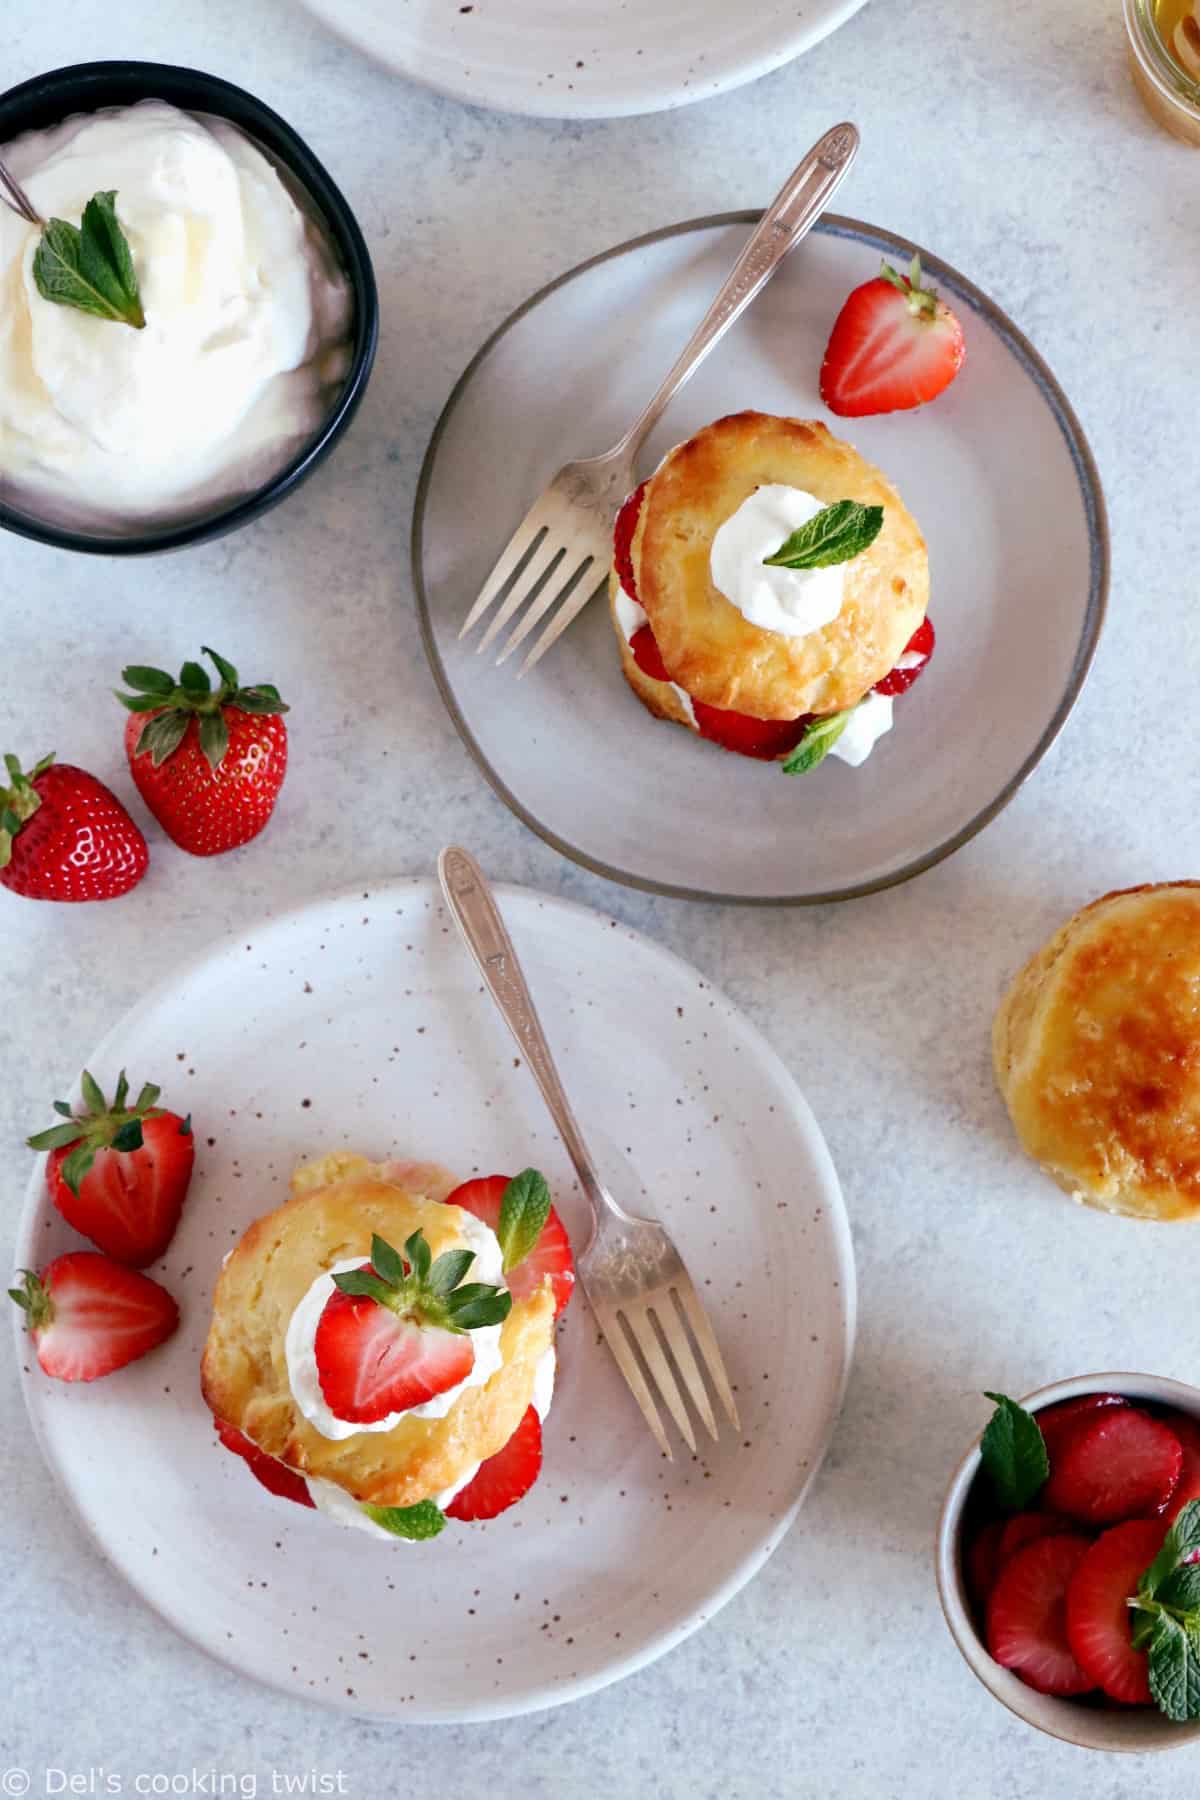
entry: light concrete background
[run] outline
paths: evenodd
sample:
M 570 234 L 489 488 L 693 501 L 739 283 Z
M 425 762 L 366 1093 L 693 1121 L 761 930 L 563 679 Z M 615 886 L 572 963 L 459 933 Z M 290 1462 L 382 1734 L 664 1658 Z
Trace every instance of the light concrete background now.
M 1187 1750 L 1145 1767 L 1052 1744 L 1009 1718 L 969 1676 L 940 1621 L 930 1558 L 936 1510 L 949 1470 L 983 1417 L 982 1386 L 1021 1392 L 1059 1375 L 1123 1366 L 1196 1379 L 1199 1342 L 1190 1231 L 1136 1226 L 1072 1209 L 1017 1153 L 989 1075 L 987 1024 L 1003 982 L 1065 914 L 1106 888 L 1197 871 L 1194 707 L 1200 664 L 1194 557 L 1200 451 L 1195 412 L 1198 159 L 1150 125 L 1127 82 L 1118 0 L 876 1 L 812 54 L 755 86 L 675 114 L 580 126 L 492 116 L 434 97 L 373 67 L 283 0 L 9 0 L 0 17 L 0 66 L 5 84 L 72 60 L 117 54 L 189 62 L 245 83 L 298 125 L 358 208 L 381 278 L 383 331 L 377 372 L 352 435 L 300 498 L 233 539 L 140 567 L 63 556 L 10 537 L 0 543 L 0 748 L 68 753 L 130 797 L 110 685 L 126 660 L 178 662 L 205 640 L 293 697 L 293 767 L 270 835 L 235 857 L 195 864 L 153 836 L 150 878 L 118 907 L 40 908 L 0 892 L 5 981 L 0 1030 L 6 1231 L 13 1232 L 28 1167 L 20 1144 L 117 1014 L 216 935 L 353 877 L 426 872 L 448 836 L 472 845 L 493 873 L 609 909 L 693 959 L 743 1005 L 790 1062 L 823 1125 L 844 1183 L 859 1258 L 861 1322 L 856 1368 L 830 1457 L 799 1523 L 765 1572 L 704 1631 L 655 1667 L 587 1702 L 519 1722 L 439 1731 L 363 1726 L 250 1686 L 169 1634 L 84 1542 L 40 1465 L 7 1354 L 0 1377 L 5 1495 L 0 1560 L 8 1632 L 0 1765 L 59 1768 L 110 1775 L 238 1771 L 272 1792 L 271 1771 L 338 1773 L 357 1800 L 418 1788 L 463 1796 L 944 1796 L 958 1800 L 1194 1795 L 1200 1764 Z M 753 913 L 658 901 L 586 877 L 527 834 L 485 787 L 444 716 L 422 659 L 407 570 L 409 514 L 423 447 L 449 387 L 484 335 L 534 286 L 620 238 L 702 212 L 764 203 L 807 141 L 845 115 L 865 134 L 844 209 L 930 246 L 986 288 L 1040 347 L 1079 411 L 1106 482 L 1115 550 L 1110 618 L 1091 680 L 1062 741 L 1007 812 L 954 859 L 903 889 L 834 909 Z

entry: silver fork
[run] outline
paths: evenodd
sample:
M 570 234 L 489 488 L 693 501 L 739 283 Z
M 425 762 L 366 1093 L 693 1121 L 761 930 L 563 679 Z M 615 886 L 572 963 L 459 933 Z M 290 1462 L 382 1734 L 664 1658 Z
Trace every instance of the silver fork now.
M 460 638 L 470 632 L 503 594 L 503 601 L 478 642 L 477 653 L 485 650 L 524 607 L 524 613 L 495 659 L 502 664 L 549 613 L 549 619 L 521 665 L 520 676 L 534 666 L 603 587 L 611 558 L 611 533 L 616 510 L 633 487 L 637 453 L 671 400 L 807 233 L 848 172 L 860 144 L 856 126 L 843 122 L 826 133 L 800 162 L 762 218 L 702 321 L 648 405 L 618 443 L 604 455 L 566 463 L 536 500 L 502 552 L 459 632 Z
M 438 870 L 444 897 L 491 995 L 530 1067 L 576 1170 L 592 1212 L 592 1233 L 575 1266 L 594 1316 L 661 1450 L 670 1459 L 673 1455 L 651 1387 L 652 1382 L 689 1449 L 695 1454 L 695 1434 L 680 1387 L 680 1380 L 713 1440 L 718 1438 L 716 1419 L 691 1341 L 693 1337 L 716 1393 L 734 1429 L 740 1429 L 737 1407 L 713 1330 L 682 1260 L 666 1230 L 657 1222 L 628 1214 L 605 1187 L 566 1096 L 510 938 L 484 874 L 467 851 L 448 846 L 439 855 Z

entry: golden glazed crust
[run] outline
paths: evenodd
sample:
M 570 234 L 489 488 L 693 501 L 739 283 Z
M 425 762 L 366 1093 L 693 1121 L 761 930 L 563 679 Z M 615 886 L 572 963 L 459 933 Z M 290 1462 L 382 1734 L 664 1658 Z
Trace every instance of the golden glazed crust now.
M 632 545 L 632 560 L 637 588 L 668 672 L 695 700 L 762 719 L 787 719 L 850 708 L 893 668 L 927 610 L 929 582 L 926 549 L 920 530 L 890 482 L 851 447 L 818 423 L 745 412 L 718 420 L 672 451 L 648 483 Z M 845 566 L 845 600 L 836 620 L 803 637 L 791 637 L 751 624 L 711 582 L 709 559 L 715 532 L 759 486 L 775 482 L 806 490 L 827 505 L 844 498 L 885 506 L 883 527 L 872 546 Z
M 303 1416 L 290 1393 L 284 1345 L 290 1315 L 318 1273 L 347 1256 L 368 1255 L 373 1231 L 399 1247 L 419 1227 L 435 1255 L 464 1243 L 461 1209 L 403 1186 L 397 1175 L 442 1195 L 455 1185 L 451 1177 L 430 1165 L 373 1165 L 364 1158 L 339 1154 L 296 1171 L 291 1200 L 251 1225 L 224 1266 L 214 1294 L 213 1318 L 202 1361 L 201 1388 L 212 1413 L 237 1427 L 268 1453 L 302 1473 L 333 1482 L 360 1501 L 406 1507 L 455 1485 L 472 1467 L 499 1451 L 513 1434 L 532 1398 L 537 1363 L 553 1339 L 553 1294 L 548 1280 L 531 1298 L 514 1302 L 501 1334 L 502 1367 L 481 1387 L 468 1389 L 442 1419 L 402 1419 L 388 1432 L 361 1432 L 337 1442 L 323 1437 Z
M 997 1012 L 992 1035 L 996 1078 L 1023 1146 L 1073 1198 L 1111 1212 L 1161 1220 L 1200 1217 L 1200 882 L 1140 886 L 1106 895 L 1072 917 L 1017 976 Z

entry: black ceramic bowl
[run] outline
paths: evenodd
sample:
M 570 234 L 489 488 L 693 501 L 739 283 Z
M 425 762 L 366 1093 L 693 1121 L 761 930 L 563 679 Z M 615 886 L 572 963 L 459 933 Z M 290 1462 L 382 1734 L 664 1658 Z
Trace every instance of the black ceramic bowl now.
M 240 128 L 302 187 L 320 217 L 347 276 L 354 301 L 350 363 L 343 390 L 312 440 L 265 484 L 215 510 L 178 523 L 111 534 L 70 530 L 0 500 L 0 526 L 55 547 L 111 555 L 128 555 L 173 549 L 222 535 L 245 524 L 292 493 L 333 448 L 354 415 L 370 375 L 378 337 L 378 296 L 367 246 L 347 201 L 312 151 L 281 117 L 246 91 L 207 73 L 170 65 L 132 61 L 104 61 L 70 66 L 34 78 L 0 96 L 0 145 L 28 130 L 48 128 L 75 114 L 128 105 L 150 98 L 165 100 L 185 111 L 217 116 Z

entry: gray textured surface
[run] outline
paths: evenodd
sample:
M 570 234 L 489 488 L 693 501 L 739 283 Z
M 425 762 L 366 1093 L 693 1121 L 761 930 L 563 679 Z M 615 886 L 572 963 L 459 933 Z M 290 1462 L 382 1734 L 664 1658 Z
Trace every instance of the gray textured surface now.
M 295 702 L 292 771 L 270 836 L 238 856 L 199 865 L 153 840 L 151 877 L 118 908 L 41 909 L 0 893 L 8 999 L 0 1023 L 0 1139 L 10 1152 L 4 1203 L 11 1233 L 26 1176 L 20 1142 L 117 1012 L 218 932 L 356 875 L 425 872 L 448 835 L 471 844 L 493 873 L 610 908 L 695 960 L 747 1008 L 793 1065 L 827 1133 L 854 1223 L 862 1292 L 858 1360 L 832 1454 L 800 1523 L 764 1574 L 707 1629 L 658 1666 L 586 1703 L 524 1722 L 430 1734 L 355 1725 L 248 1686 L 175 1639 L 128 1594 L 64 1515 L 33 1448 L 8 1358 L 0 1382 L 5 1491 L 0 1567 L 10 1629 L 0 1763 L 74 1771 L 204 1773 L 326 1772 L 365 1800 L 417 1783 L 462 1794 L 940 1796 L 962 1799 L 1194 1794 L 1197 1758 L 1184 1752 L 1143 1770 L 1039 1739 L 1001 1711 L 967 1673 L 939 1619 L 929 1546 L 948 1471 L 980 1420 L 982 1385 L 1019 1390 L 1087 1368 L 1135 1367 L 1194 1378 L 1198 1344 L 1185 1228 L 1151 1230 L 1073 1210 L 1018 1157 L 990 1082 L 986 1029 L 997 993 L 1018 962 L 1077 904 L 1110 886 L 1195 872 L 1192 713 L 1200 660 L 1192 575 L 1200 445 L 1194 424 L 1195 156 L 1155 132 L 1128 88 L 1117 0 L 981 0 L 961 10 L 926 0 L 878 0 L 811 56 L 756 86 L 688 111 L 609 125 L 544 125 L 470 112 L 380 74 L 281 0 L 73 1 L 71 9 L 12 0 L 0 22 L 6 81 L 82 56 L 132 54 L 196 63 L 245 82 L 295 121 L 349 192 L 376 255 L 385 312 L 379 368 L 351 438 L 299 499 L 235 539 L 141 568 L 73 560 L 9 538 L 0 544 L 0 605 L 6 625 L 2 747 L 57 748 L 129 793 L 108 685 L 124 660 L 178 661 L 202 639 L 233 650 L 247 675 L 272 677 Z M 956 858 L 904 889 L 836 910 L 759 914 L 658 902 L 585 878 L 524 832 L 483 785 L 443 715 L 424 668 L 407 577 L 407 523 L 422 450 L 446 391 L 483 335 L 537 283 L 625 235 L 712 209 L 761 203 L 819 128 L 849 114 L 865 133 L 845 209 L 928 243 L 985 287 L 1036 341 L 1078 408 L 1106 481 L 1115 549 L 1111 615 L 1094 674 L 1064 739 L 1010 810 Z

